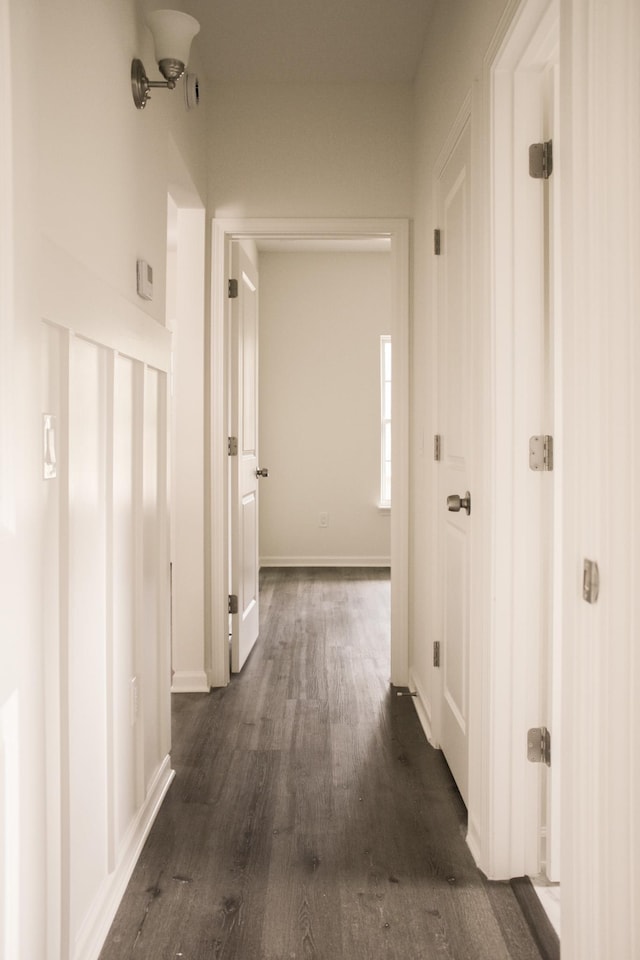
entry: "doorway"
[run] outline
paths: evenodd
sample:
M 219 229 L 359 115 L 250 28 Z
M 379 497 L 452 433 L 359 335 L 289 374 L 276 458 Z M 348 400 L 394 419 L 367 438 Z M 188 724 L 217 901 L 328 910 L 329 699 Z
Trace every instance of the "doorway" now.
M 207 486 L 211 493 L 208 553 L 212 559 L 208 603 L 212 626 L 207 665 L 208 679 L 213 687 L 229 683 L 228 638 L 228 599 L 229 595 L 228 548 L 230 534 L 228 511 L 228 381 L 226 362 L 229 341 L 229 315 L 227 295 L 233 242 L 237 240 L 326 240 L 385 239 L 389 241 L 391 264 L 391 331 L 394 343 L 393 362 L 394 446 L 393 452 L 394 506 L 391 516 L 391 683 L 405 686 L 408 672 L 407 610 L 408 508 L 408 222 L 401 220 L 277 220 L 214 220 L 212 243 L 212 319 L 209 345 L 211 401 L 211 420 Z

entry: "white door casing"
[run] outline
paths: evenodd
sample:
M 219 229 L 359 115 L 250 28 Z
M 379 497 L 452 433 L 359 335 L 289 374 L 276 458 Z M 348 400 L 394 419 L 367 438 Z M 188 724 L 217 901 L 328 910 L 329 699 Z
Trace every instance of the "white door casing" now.
M 210 554 L 210 575 L 208 587 L 208 602 L 211 637 L 207 652 L 207 673 L 210 686 L 225 686 L 229 681 L 228 634 L 229 622 L 227 599 L 229 592 L 229 504 L 227 443 L 229 418 L 228 409 L 227 353 L 230 337 L 226 283 L 231 274 L 231 249 L 234 240 L 267 238 L 314 239 L 389 238 L 391 247 L 391 331 L 393 339 L 393 507 L 391 515 L 391 682 L 397 685 L 408 683 L 408 558 L 409 524 L 408 520 L 409 364 L 409 223 L 403 219 L 276 219 L 214 219 L 212 225 L 212 309 L 209 347 L 210 430 L 206 485 L 209 492 L 210 521 L 208 539 Z
M 469 515 L 464 507 L 456 512 L 448 510 L 447 499 L 452 494 L 464 499 L 470 487 L 470 436 L 472 392 L 470 311 L 469 307 L 471 206 L 470 185 L 471 136 L 469 109 L 460 116 L 448 142 L 438 171 L 436 186 L 440 247 L 437 269 L 438 337 L 438 420 L 441 439 L 441 459 L 438 476 L 438 494 L 441 618 L 441 646 L 440 650 L 441 712 L 439 741 L 464 801 L 468 803 L 470 547 L 473 511 Z
M 559 879 L 560 712 L 559 605 L 562 597 L 559 530 L 562 461 L 559 329 L 558 207 L 557 198 L 560 143 L 555 119 L 557 94 L 558 10 L 553 0 L 530 0 L 515 11 L 491 59 L 488 74 L 491 110 L 491 307 L 493 355 L 492 491 L 493 542 L 492 577 L 492 639 L 487 693 L 493 691 L 486 735 L 492 757 L 482 867 L 491 877 L 534 875 L 546 868 L 550 878 Z M 529 177 L 528 145 L 553 139 L 554 172 L 547 182 Z M 553 472 L 532 472 L 529 463 L 529 440 L 532 435 L 554 435 L 555 462 Z M 551 730 L 553 767 L 527 762 L 527 729 L 543 726 Z
M 232 299 L 230 340 L 231 358 L 230 436 L 237 438 L 237 454 L 230 456 L 231 532 L 230 568 L 231 592 L 238 599 L 238 612 L 231 617 L 231 672 L 240 672 L 258 637 L 259 629 L 259 555 L 258 532 L 259 527 L 258 464 L 258 280 L 257 271 L 239 242 L 234 242 L 232 252 L 232 275 L 237 284 L 237 296 Z

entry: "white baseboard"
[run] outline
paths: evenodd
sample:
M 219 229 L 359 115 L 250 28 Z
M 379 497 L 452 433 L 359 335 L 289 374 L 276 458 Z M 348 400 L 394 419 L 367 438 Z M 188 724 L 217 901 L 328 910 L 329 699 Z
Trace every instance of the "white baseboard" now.
M 431 716 L 431 706 L 429 700 L 419 682 L 413 668 L 411 668 L 409 678 L 409 688 L 417 694 L 413 699 L 414 706 L 426 737 L 429 743 L 436 748 L 440 747 L 434 740 Z
M 466 842 L 476 865 L 480 866 L 482 859 L 481 855 L 482 851 L 481 849 L 479 825 L 473 816 L 469 814 L 468 818 Z
M 174 671 L 172 679 L 171 693 L 192 693 L 209 692 L 210 688 L 206 672 L 204 671 Z
M 391 566 L 390 556 L 381 557 L 325 556 L 316 557 L 302 556 L 293 557 L 289 556 L 277 557 L 267 557 L 260 558 L 260 567 L 351 567 L 386 568 Z
M 105 880 L 71 948 L 71 957 L 75 960 L 97 960 L 150 830 L 175 774 L 171 767 L 170 755 L 166 755 L 150 787 L 145 801 L 132 823 L 122 844 L 118 862 L 114 870 Z

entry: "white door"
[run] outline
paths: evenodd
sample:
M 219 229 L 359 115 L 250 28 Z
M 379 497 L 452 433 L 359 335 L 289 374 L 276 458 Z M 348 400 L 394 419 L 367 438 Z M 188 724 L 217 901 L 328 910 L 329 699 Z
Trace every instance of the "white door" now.
M 230 456 L 231 525 L 230 558 L 230 591 L 237 600 L 237 613 L 231 614 L 231 668 L 234 673 L 241 670 L 257 639 L 259 627 L 258 488 L 258 280 L 257 271 L 238 242 L 233 242 L 232 249 L 232 277 L 237 283 L 237 295 L 231 302 L 231 359 L 230 436 L 237 438 L 237 454 Z
M 438 265 L 438 409 L 441 446 L 438 492 L 442 628 L 440 658 L 442 691 L 441 746 L 463 799 L 467 804 L 468 782 L 468 697 L 470 558 L 470 534 L 473 514 L 467 505 L 470 483 L 469 453 L 470 449 L 471 390 L 469 286 L 470 212 L 470 124 L 467 119 L 444 162 L 437 183 L 440 242 Z

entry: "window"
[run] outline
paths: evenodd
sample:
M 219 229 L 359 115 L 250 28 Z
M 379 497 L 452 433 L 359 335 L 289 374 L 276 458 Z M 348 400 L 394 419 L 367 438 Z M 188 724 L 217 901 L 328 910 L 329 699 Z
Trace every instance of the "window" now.
M 391 337 L 386 335 L 380 337 L 380 374 L 381 396 L 381 472 L 380 495 L 380 507 L 391 507 L 391 388 L 392 366 L 392 352 Z

